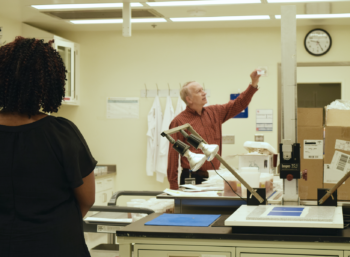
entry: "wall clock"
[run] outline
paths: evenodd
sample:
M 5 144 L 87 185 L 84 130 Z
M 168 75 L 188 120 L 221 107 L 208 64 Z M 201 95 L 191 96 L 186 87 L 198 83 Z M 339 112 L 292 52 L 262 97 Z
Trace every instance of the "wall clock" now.
M 306 36 L 304 42 L 305 49 L 306 49 L 309 54 L 316 56 L 321 56 L 327 53 L 330 49 L 332 45 L 332 41 L 331 37 L 328 32 L 322 29 L 312 29 Z

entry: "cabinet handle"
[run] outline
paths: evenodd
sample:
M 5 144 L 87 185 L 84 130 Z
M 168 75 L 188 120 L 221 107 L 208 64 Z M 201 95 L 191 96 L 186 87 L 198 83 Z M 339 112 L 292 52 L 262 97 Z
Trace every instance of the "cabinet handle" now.
M 199 255 L 190 255 L 192 256 L 189 255 L 185 255 L 187 256 L 183 255 L 180 256 L 176 255 L 169 255 L 169 257 L 199 257 Z

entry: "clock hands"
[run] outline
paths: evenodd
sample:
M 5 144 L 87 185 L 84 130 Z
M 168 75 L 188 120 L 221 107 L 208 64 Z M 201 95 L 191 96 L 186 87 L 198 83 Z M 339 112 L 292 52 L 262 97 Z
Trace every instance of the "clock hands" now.
M 316 42 L 318 44 L 322 51 L 323 51 L 323 49 L 320 44 L 318 40 L 311 40 L 309 41 Z
M 317 42 L 317 43 L 320 47 L 323 52 L 323 49 L 318 41 Z

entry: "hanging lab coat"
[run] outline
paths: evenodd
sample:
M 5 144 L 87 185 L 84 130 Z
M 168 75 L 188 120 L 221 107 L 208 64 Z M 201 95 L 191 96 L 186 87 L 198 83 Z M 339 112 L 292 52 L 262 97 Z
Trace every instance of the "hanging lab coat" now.
M 159 149 L 156 168 L 157 174 L 157 181 L 162 182 L 164 181 L 164 179 L 167 175 L 168 152 L 169 150 L 169 142 L 167 138 L 161 136 L 160 139 Z M 174 118 L 174 110 L 172 105 L 172 101 L 170 97 L 171 96 L 167 96 L 166 106 L 165 108 L 163 120 L 162 125 L 162 132 L 168 130 L 169 130 L 170 123 L 171 123 Z
M 148 114 L 148 120 L 147 143 L 147 150 L 146 171 L 148 176 L 153 176 L 153 174 L 156 170 L 156 167 L 158 155 L 158 149 L 159 147 L 162 122 L 162 114 L 160 102 L 158 96 L 156 96 L 151 109 Z
M 175 117 L 179 114 L 186 109 L 186 105 L 183 100 L 182 100 L 180 96 L 179 95 L 176 108 L 175 113 Z
M 175 117 L 179 114 L 186 109 L 186 105 L 184 101 L 182 100 L 180 96 L 178 98 L 175 114 Z M 182 171 L 181 162 L 181 157 L 179 154 L 178 167 L 178 183 L 180 183 L 180 175 Z

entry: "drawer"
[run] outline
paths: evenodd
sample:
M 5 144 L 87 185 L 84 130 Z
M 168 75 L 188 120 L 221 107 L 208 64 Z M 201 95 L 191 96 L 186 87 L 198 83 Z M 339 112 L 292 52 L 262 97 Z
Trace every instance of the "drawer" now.
M 106 190 L 105 187 L 105 183 L 107 182 L 103 179 L 98 179 L 100 180 L 96 180 L 95 183 L 95 187 L 96 193 L 99 192 Z
M 211 252 L 191 251 L 177 251 L 171 250 L 167 251 L 147 250 L 139 250 L 138 255 L 138 257 L 233 257 L 230 252 Z
M 95 201 L 94 205 L 103 205 L 103 206 L 107 205 L 107 204 L 109 200 L 111 195 L 111 191 L 110 191 L 106 190 L 108 191 L 103 191 L 96 193 L 95 197 Z
M 114 184 L 115 178 L 111 177 L 113 178 L 106 178 L 105 181 L 105 190 L 114 190 Z
M 238 247 L 237 250 L 237 257 L 343 257 L 343 251 L 333 250 L 320 250 L 314 249 L 316 250 L 302 249 L 290 249 L 286 248 L 282 249 L 276 248 L 242 248 Z
M 95 183 L 96 191 L 96 192 L 100 192 L 106 190 L 114 190 L 114 183 L 115 179 L 114 177 L 111 177 L 107 178 L 96 179 Z

